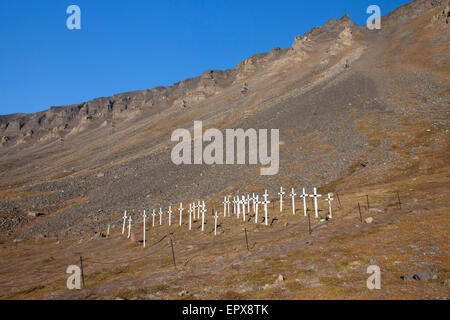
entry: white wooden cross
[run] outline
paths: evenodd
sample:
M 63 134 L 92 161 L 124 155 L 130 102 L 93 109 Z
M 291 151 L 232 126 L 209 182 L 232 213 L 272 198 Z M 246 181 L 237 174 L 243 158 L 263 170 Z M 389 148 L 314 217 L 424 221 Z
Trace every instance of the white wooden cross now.
M 283 196 L 285 193 L 284 191 L 283 193 L 283 188 L 281 185 L 280 192 L 278 194 L 280 197 L 280 212 L 284 211 L 283 210 Z
M 291 194 L 289 195 L 292 199 L 292 207 L 293 215 L 295 215 L 295 196 L 297 196 L 297 195 L 294 190 L 294 188 L 291 189 Z
M 239 196 L 237 196 L 237 202 L 236 200 L 237 208 L 237 217 L 239 220 L 240 214 L 240 210 L 241 200 Z
M 204 231 L 205 213 L 206 213 L 205 204 L 203 200 L 202 202 L 202 207 L 201 211 L 202 215 L 202 232 Z
M 132 218 L 130 214 L 128 221 L 128 237 L 126 238 L 130 238 L 131 234 L 131 228 Z
M 254 203 L 256 204 L 255 209 L 255 223 L 258 223 L 258 211 L 260 202 L 259 201 L 259 195 L 256 195 L 254 199 Z
M 155 225 L 155 215 L 156 217 L 155 209 L 153 209 L 152 217 L 153 219 L 152 223 L 152 227 L 156 226 Z
M 251 203 L 250 199 L 250 195 L 248 194 L 247 194 L 247 213 L 250 213 L 250 201 Z
M 318 218 L 318 199 L 316 198 L 321 197 L 323 196 L 319 194 L 317 194 L 317 188 L 314 188 L 314 194 L 309 195 L 309 197 L 313 197 L 314 198 L 315 210 L 315 217 Z
M 215 224 L 214 231 L 214 235 L 218 234 L 217 233 L 217 225 L 218 215 L 216 211 L 214 214 Z
M 307 199 L 308 195 L 307 193 L 306 195 L 305 188 L 303 188 L 303 192 L 300 196 L 300 198 L 303 198 L 304 212 L 304 216 L 307 216 L 306 197 Z
M 243 212 L 243 221 L 245 221 L 246 217 L 246 206 L 247 202 L 245 196 L 242 196 Z
M 227 202 L 227 198 L 225 195 L 223 203 L 223 212 L 225 218 L 226 216 Z
M 193 212 L 192 208 L 192 204 L 189 204 L 189 210 L 188 208 L 189 218 L 189 230 L 191 230 L 192 226 L 192 212 Z
M 328 198 L 324 199 L 324 200 L 328 201 L 329 207 L 329 218 L 332 219 L 332 208 L 331 201 L 335 200 L 331 197 L 331 193 L 328 193 Z
M 200 200 L 199 199 L 197 206 L 198 210 L 196 211 L 198 211 L 197 215 L 197 219 L 200 219 L 200 209 L 202 208 Z
M 144 209 L 143 216 L 143 248 L 145 248 L 146 244 L 146 220 L 147 214 L 146 216 L 146 212 Z
M 232 216 L 231 215 L 230 210 L 230 204 L 231 204 L 230 200 L 230 196 L 227 197 L 227 203 L 226 201 L 227 207 L 228 217 Z
M 245 221 L 245 208 L 247 205 L 247 199 L 245 199 L 245 196 L 242 196 L 242 221 L 246 222 Z
M 233 215 L 236 215 L 237 213 L 237 208 L 236 210 L 237 203 L 236 196 L 234 196 L 233 199 Z
M 163 211 L 162 213 L 162 208 L 160 208 L 160 213 L 159 211 L 160 219 L 160 225 L 162 225 L 162 217 Z
M 180 205 L 179 210 L 178 208 L 180 214 L 179 219 L 179 224 L 181 227 L 182 223 L 182 213 L 184 209 L 183 210 L 182 202 L 180 202 Z
M 264 205 L 265 217 L 265 224 L 267 227 L 268 223 L 268 214 L 267 205 L 271 202 L 268 199 L 268 194 L 266 189 L 265 192 L 263 196 L 264 197 L 264 201 L 261 203 Z
M 124 214 L 123 219 L 123 223 L 122 234 L 124 234 L 125 230 L 125 226 L 127 218 L 127 211 L 125 211 Z
M 253 208 L 253 212 L 255 212 L 256 208 L 256 202 L 255 193 L 252 194 Z
M 195 202 L 193 202 L 192 207 L 193 213 L 192 211 L 193 216 L 193 220 L 196 220 L 196 209 L 197 207 Z
M 171 226 L 171 218 L 172 212 L 171 207 L 170 205 L 168 210 L 169 220 L 169 226 Z

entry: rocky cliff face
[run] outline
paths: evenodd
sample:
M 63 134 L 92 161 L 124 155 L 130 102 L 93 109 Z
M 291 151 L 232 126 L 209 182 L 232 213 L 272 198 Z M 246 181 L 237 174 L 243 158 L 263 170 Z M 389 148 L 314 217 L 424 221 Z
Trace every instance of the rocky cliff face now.
M 238 63 L 236 68 L 224 71 L 218 70 L 208 70 L 198 77 L 184 80 L 169 87 L 159 87 L 152 89 L 118 94 L 111 97 L 101 98 L 75 105 L 52 107 L 48 110 L 33 114 L 17 114 L 0 116 L 0 128 L 1 146 L 5 147 L 26 143 L 34 143 L 45 140 L 56 140 L 92 127 L 111 125 L 123 118 L 136 117 L 141 113 L 158 107 L 177 106 L 188 106 L 199 102 L 220 92 L 234 84 L 240 85 L 253 74 L 263 70 L 289 54 L 301 60 L 308 58 L 308 51 L 314 51 L 314 47 L 325 42 L 331 42 L 329 51 L 335 54 L 352 44 L 352 33 L 358 30 L 358 26 L 350 20 L 350 16 L 346 15 L 340 19 L 334 19 L 327 22 L 324 26 L 315 28 L 302 37 L 298 35 L 290 49 L 275 48 L 268 53 L 258 54 Z

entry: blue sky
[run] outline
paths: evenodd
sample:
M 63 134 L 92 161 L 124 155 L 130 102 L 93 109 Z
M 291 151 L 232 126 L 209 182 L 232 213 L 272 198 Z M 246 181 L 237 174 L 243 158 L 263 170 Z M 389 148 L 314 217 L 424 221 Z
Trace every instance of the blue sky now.
M 268 51 L 274 47 L 290 48 L 296 35 L 302 35 L 314 27 L 322 25 L 331 18 L 339 18 L 348 12 L 352 20 L 361 25 L 367 20 L 366 8 L 372 4 L 380 5 L 383 16 L 408 0 L 360 0 L 322 1 L 210 0 L 195 1 L 143 0 L 115 1 L 111 0 L 0 0 L 0 114 L 37 112 L 55 106 L 79 103 L 98 97 L 110 96 L 117 93 L 151 88 L 161 85 L 166 86 L 190 77 L 195 77 L 207 70 L 233 68 L 240 61 L 254 54 Z M 73 3 L 81 8 L 82 30 L 68 30 L 66 26 L 66 8 Z

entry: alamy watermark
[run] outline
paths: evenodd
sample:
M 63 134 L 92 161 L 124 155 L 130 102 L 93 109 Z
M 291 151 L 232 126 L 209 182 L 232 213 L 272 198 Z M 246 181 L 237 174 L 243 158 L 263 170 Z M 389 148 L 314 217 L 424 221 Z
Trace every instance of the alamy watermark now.
M 381 272 L 379 267 L 375 265 L 372 265 L 367 268 L 367 273 L 372 275 L 367 279 L 366 285 L 367 283 L 367 287 L 370 291 L 375 289 L 380 290 L 381 288 Z
M 66 273 L 70 275 L 67 280 L 66 285 L 69 290 L 73 290 L 75 289 L 80 290 L 81 288 L 81 268 L 76 265 L 71 265 L 67 267 Z
M 375 5 L 370 5 L 367 9 L 366 13 L 368 14 L 372 14 L 367 20 L 367 28 L 370 30 L 380 30 L 381 28 L 381 10 L 379 6 Z
M 71 5 L 67 8 L 66 13 L 71 15 L 66 19 L 66 25 L 69 30 L 75 30 L 73 29 L 80 30 L 81 28 L 81 10 L 79 6 L 75 5 Z
M 246 155 L 248 155 L 248 164 L 253 165 L 260 164 L 267 167 L 260 168 L 260 175 L 274 175 L 278 173 L 279 169 L 279 129 L 271 129 L 270 136 L 270 156 L 268 153 L 268 129 L 262 129 L 257 130 L 253 129 L 225 129 L 225 149 L 224 146 L 224 135 L 219 129 L 208 129 L 203 134 L 203 125 L 202 121 L 194 121 L 194 137 L 192 139 L 190 131 L 186 129 L 178 129 L 173 132 L 171 137 L 171 141 L 180 141 L 172 150 L 171 155 L 172 162 L 177 165 L 186 164 L 204 164 L 211 165 L 215 164 L 219 165 L 228 164 L 246 164 Z M 211 142 L 204 147 L 203 142 Z M 192 151 L 192 140 L 194 145 Z M 224 158 L 224 148 L 226 153 Z

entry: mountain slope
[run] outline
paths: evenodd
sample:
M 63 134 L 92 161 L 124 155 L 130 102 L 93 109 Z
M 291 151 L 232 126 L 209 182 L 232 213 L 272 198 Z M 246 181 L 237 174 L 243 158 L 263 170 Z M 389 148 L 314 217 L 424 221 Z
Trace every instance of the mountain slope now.
M 383 28 L 374 32 L 358 26 L 345 16 L 296 38 L 292 47 L 254 56 L 240 63 L 232 70 L 206 72 L 200 77 L 183 81 L 170 87 L 127 93 L 29 115 L 0 116 L 2 142 L 0 161 L 0 225 L 3 240 L 30 239 L 19 244 L 27 251 L 15 251 L 6 241 L 3 253 L 13 264 L 2 263 L 0 268 L 9 270 L 0 281 L 0 294 L 11 294 L 10 298 L 29 297 L 85 298 L 127 296 L 145 298 L 179 298 L 178 293 L 187 287 L 198 298 L 371 298 L 364 286 L 366 265 L 377 263 L 383 266 L 386 290 L 375 294 L 376 298 L 431 298 L 448 297 L 448 254 L 449 158 L 448 119 L 450 98 L 449 29 L 444 11 L 449 9 L 445 1 L 415 0 L 383 18 Z M 186 226 L 149 229 L 152 245 L 148 259 L 133 261 L 142 254 L 136 243 L 126 245 L 120 234 L 122 213 L 127 209 L 137 223 L 143 211 L 201 199 L 210 207 L 220 208 L 223 196 L 251 192 L 261 193 L 265 188 L 270 191 L 272 226 L 265 229 L 251 221 L 244 223 L 256 248 L 249 253 L 242 246 L 242 224 L 235 220 L 223 219 L 218 240 L 212 234 L 213 219 L 208 215 L 207 233 L 187 232 Z M 175 129 L 186 128 L 191 131 L 195 120 L 202 120 L 204 128 L 280 129 L 280 168 L 278 176 L 260 176 L 260 165 L 174 165 L 169 157 L 174 144 L 169 138 Z M 323 195 L 330 192 L 341 194 L 339 209 L 335 200 L 335 219 L 325 224 L 313 220 L 313 234 L 308 236 L 308 223 L 297 207 L 299 216 L 277 210 L 276 195 L 280 186 L 297 189 L 317 187 Z M 72 260 L 69 249 L 85 253 L 91 260 L 124 261 L 117 270 L 93 263 L 89 270 L 92 285 L 88 292 L 70 293 L 60 290 L 57 271 Z M 16 293 L 8 287 L 14 281 L 22 289 L 31 288 L 30 282 L 16 270 L 41 264 L 48 256 L 56 257 L 55 262 L 42 263 L 56 274 L 43 288 Z M 400 276 L 426 268 L 434 270 L 437 278 L 425 283 L 408 283 L 408 293 Z M 185 262 L 178 273 L 172 273 L 164 240 L 170 235 L 174 238 L 178 258 Z M 263 287 L 281 272 L 291 281 L 284 285 Z M 93 232 L 104 232 L 109 224 L 113 226 L 111 239 L 92 238 Z M 359 221 L 358 204 L 363 205 L 363 218 L 373 217 L 374 223 Z M 43 212 L 41 217 L 28 217 L 28 211 Z M 249 93 L 240 93 L 243 83 L 248 83 Z M 372 204 L 365 204 L 367 194 Z

